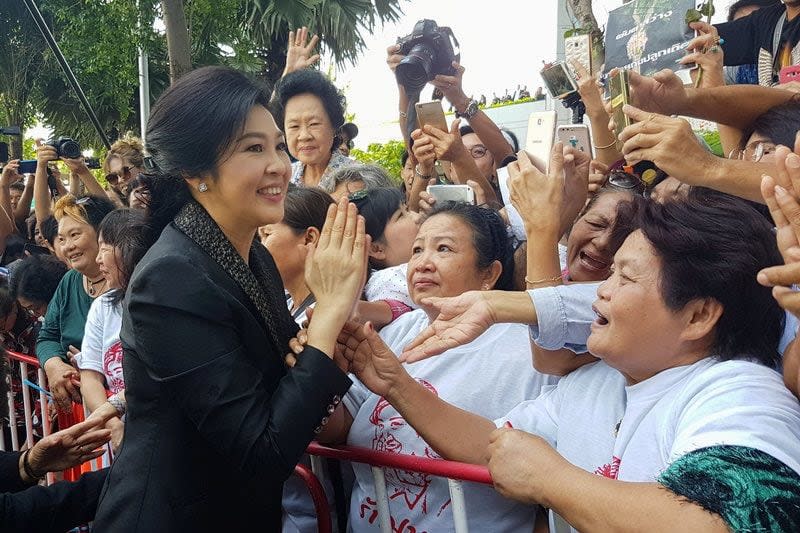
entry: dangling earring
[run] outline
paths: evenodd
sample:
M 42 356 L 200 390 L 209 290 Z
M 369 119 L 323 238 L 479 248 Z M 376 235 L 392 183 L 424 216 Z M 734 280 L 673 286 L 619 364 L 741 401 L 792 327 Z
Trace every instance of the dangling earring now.
M 201 182 L 198 187 L 198 191 L 202 193 L 206 192 L 208 189 L 208 185 L 203 182 Z

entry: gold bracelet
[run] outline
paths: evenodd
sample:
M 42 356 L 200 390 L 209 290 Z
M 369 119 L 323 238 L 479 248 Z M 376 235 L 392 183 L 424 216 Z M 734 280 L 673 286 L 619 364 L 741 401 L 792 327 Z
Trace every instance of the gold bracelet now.
M 552 278 L 547 278 L 539 280 L 533 281 L 529 280 L 527 276 L 526 275 L 524 279 L 527 284 L 531 285 L 535 285 L 547 282 L 555 282 L 562 281 L 563 277 L 560 275 Z
M 593 144 L 593 147 L 598 150 L 601 150 L 610 148 L 615 146 L 618 142 L 619 141 L 615 139 L 613 142 L 605 146 L 598 146 Z

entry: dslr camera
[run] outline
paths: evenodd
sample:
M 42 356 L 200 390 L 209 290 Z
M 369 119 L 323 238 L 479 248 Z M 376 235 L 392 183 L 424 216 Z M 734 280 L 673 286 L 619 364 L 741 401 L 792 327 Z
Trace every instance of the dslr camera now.
M 46 144 L 55 148 L 60 159 L 79 159 L 82 155 L 81 148 L 78 142 L 68 137 L 58 137 L 57 139 L 49 140 Z
M 439 74 L 450 75 L 456 74 L 451 62 L 460 59 L 460 53 L 454 52 L 460 47 L 450 27 L 439 27 L 434 20 L 424 19 L 416 23 L 410 35 L 398 39 L 401 54 L 406 55 L 397 66 L 395 72 L 398 82 L 405 87 L 409 93 L 417 93 L 421 91 L 425 84 Z

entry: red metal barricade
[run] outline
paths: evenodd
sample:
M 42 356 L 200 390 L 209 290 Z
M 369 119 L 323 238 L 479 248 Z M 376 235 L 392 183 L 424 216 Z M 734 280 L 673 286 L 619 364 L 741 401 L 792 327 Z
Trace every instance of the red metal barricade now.
M 383 452 L 349 446 L 331 447 L 312 442 L 306 451 L 312 458 L 313 472 L 301 464 L 296 467 L 295 472 L 305 483 L 312 498 L 317 516 L 319 533 L 328 533 L 332 531 L 331 512 L 323 486 L 319 479 L 323 474 L 320 458 L 327 458 L 366 464 L 371 467 L 375 483 L 381 532 L 391 533 L 388 497 L 383 468 L 396 468 L 446 478 L 449 484 L 455 529 L 457 533 L 468 532 L 462 482 L 466 481 L 492 485 L 491 477 L 486 467 L 463 463 Z M 12 373 L 20 376 L 20 390 L 9 390 L 8 397 L 10 422 L 9 429 L 12 450 L 19 450 L 23 444 L 32 447 L 37 437 L 34 430 L 40 429 L 41 437 L 51 433 L 46 377 L 36 358 L 28 355 L 7 351 Z M 58 427 L 63 429 L 84 420 L 84 407 L 74 403 L 71 412 L 58 414 Z M 60 477 L 66 480 L 76 480 L 84 472 L 102 467 L 98 459 L 64 471 Z M 19 394 L 22 394 L 25 433 L 23 442 L 19 440 L 18 422 L 15 409 Z M 8 450 L 4 429 L 0 434 L 0 449 Z M 34 421 L 35 403 L 39 406 L 38 422 Z M 35 369 L 36 380 L 29 380 L 31 369 Z M 48 473 L 47 484 L 54 482 L 55 476 Z M 33 402 L 30 394 L 35 392 L 37 399 Z

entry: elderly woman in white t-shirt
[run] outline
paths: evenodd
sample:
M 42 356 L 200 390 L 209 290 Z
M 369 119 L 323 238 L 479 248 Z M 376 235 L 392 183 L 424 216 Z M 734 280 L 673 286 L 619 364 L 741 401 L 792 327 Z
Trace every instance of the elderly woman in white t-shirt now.
M 761 268 L 782 262 L 768 221 L 741 200 L 699 188 L 663 204 L 649 204 L 638 216 L 637 227 L 615 255 L 613 275 L 600 286 L 588 349 L 601 360 L 582 367 L 562 379 L 555 388 L 499 417 L 481 417 L 436 398 L 404 369 L 381 339 L 366 327 L 349 326 L 348 354 L 354 372 L 371 391 L 385 398 L 439 454 L 447 458 L 488 465 L 498 492 L 520 501 L 544 504 L 578 530 L 644 531 L 661 530 L 710 531 L 746 530 L 797 531 L 800 527 L 800 407 L 775 370 L 784 317 L 767 288 L 759 286 L 755 278 Z M 535 323 L 535 310 L 527 294 L 470 293 L 459 298 L 431 302 L 443 313 L 425 334 L 428 343 L 456 344 L 468 341 L 489 324 L 504 321 Z
M 429 297 L 458 295 L 466 291 L 509 290 L 513 276 L 512 250 L 501 218 L 495 211 L 467 204 L 445 203 L 434 210 L 422 224 L 413 243 L 407 278 L 411 299 L 422 308 L 405 314 L 381 330 L 381 339 L 397 354 L 436 317 L 436 310 L 422 302 Z M 438 401 L 446 401 L 482 417 L 497 418 L 521 401 L 537 397 L 543 388 L 556 382 L 556 378 L 537 373 L 532 369 L 527 328 L 517 324 L 487 325 L 486 331 L 471 342 L 436 358 L 409 365 L 407 369 L 413 382 Z M 373 394 L 366 386 L 356 382 L 320 436 L 320 440 L 342 442 L 379 451 L 435 458 L 440 456 L 381 394 Z M 454 527 L 447 480 L 389 468 L 386 472 L 392 522 L 417 531 L 452 531 Z M 503 498 L 489 487 L 465 483 L 468 524 L 472 531 L 513 532 L 531 532 L 536 508 Z M 378 531 L 376 492 L 368 465 L 354 465 L 356 480 L 350 505 L 350 524 L 354 532 Z

